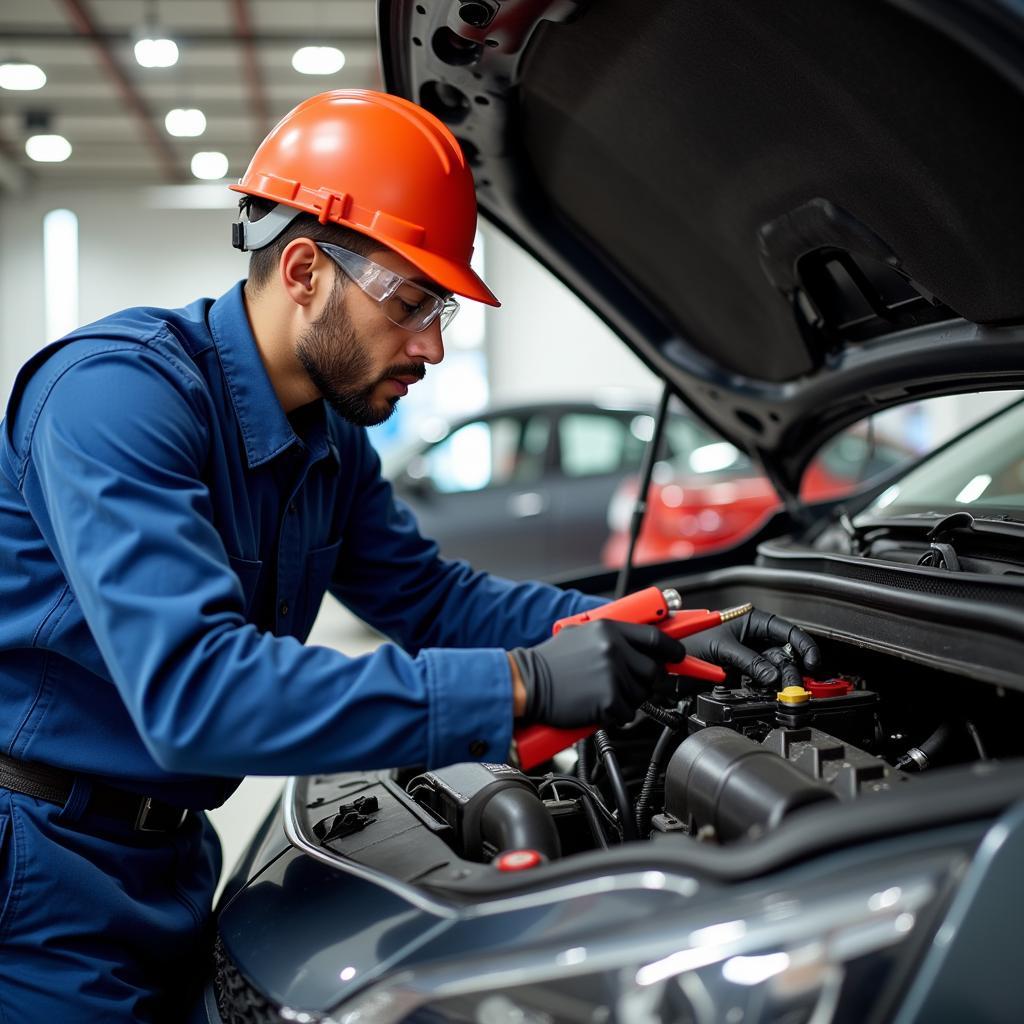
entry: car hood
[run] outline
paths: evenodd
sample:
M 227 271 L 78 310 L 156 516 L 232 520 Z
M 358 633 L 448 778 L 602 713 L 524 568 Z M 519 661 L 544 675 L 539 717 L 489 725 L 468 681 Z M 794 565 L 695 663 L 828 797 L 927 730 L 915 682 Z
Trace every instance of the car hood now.
M 712 426 L 760 460 L 780 491 L 792 496 L 806 463 L 829 435 L 867 414 L 912 398 L 1024 384 L 1024 189 L 1019 188 L 1024 146 L 1024 7 L 1009 0 L 899 1 L 865 4 L 860 0 L 792 0 L 788 4 L 542 0 L 379 0 L 382 62 L 387 89 L 423 103 L 453 130 L 473 166 L 481 211 L 570 286 Z

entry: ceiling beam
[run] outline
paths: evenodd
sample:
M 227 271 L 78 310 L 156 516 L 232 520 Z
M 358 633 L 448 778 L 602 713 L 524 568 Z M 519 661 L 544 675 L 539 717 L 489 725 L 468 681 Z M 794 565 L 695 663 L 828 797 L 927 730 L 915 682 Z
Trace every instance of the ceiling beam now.
M 168 140 L 158 129 L 151 114 L 141 96 L 120 65 L 109 44 L 100 37 L 85 0 L 62 0 L 69 18 L 81 37 L 88 39 L 92 45 L 100 62 L 116 86 L 125 104 L 134 115 L 167 180 L 171 182 L 179 182 L 185 179 L 179 168 L 175 153 Z
M 241 46 L 251 112 L 258 130 L 257 144 L 269 131 L 270 121 L 266 93 L 259 64 L 257 48 L 254 41 L 248 0 L 230 0 L 237 39 Z
M 82 38 L 79 33 L 44 27 L 0 27 L 0 43 L 49 44 L 76 43 Z M 238 44 L 238 31 L 190 29 L 183 31 L 176 30 L 171 34 L 180 47 L 224 46 Z M 276 45 L 294 47 L 310 44 L 310 32 L 287 32 L 262 30 L 250 33 L 253 43 L 262 46 Z M 376 46 L 377 39 L 375 32 L 360 27 L 349 30 L 336 30 L 331 38 L 345 45 Z M 95 29 L 89 37 L 110 47 L 130 45 L 134 42 L 132 34 L 126 31 L 102 31 Z

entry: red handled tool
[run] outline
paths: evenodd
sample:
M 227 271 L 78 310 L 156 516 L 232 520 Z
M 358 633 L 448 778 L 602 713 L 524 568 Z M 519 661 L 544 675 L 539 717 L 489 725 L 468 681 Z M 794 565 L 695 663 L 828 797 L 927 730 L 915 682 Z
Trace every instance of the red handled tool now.
M 552 629 L 553 635 L 568 626 L 579 625 L 600 619 L 655 625 L 669 636 L 681 639 L 746 614 L 753 609 L 749 604 L 723 611 L 682 609 L 682 598 L 676 590 L 651 587 L 626 596 L 595 609 L 556 621 Z M 534 723 L 515 732 L 515 743 L 521 770 L 527 771 L 548 760 L 556 753 L 593 734 L 599 727 L 591 726 L 574 729 L 559 729 Z M 669 673 L 716 683 L 723 682 L 726 676 L 721 667 L 687 655 L 683 660 L 666 666 Z

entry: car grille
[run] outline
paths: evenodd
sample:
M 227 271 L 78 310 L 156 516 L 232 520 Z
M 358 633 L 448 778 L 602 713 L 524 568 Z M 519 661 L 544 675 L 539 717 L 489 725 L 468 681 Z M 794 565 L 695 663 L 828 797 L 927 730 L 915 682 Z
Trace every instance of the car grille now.
M 214 947 L 215 967 L 214 983 L 218 1010 L 224 1024 L 279 1024 L 288 1018 L 282 1015 L 279 1009 L 254 988 L 243 976 L 226 953 L 221 939 L 218 935 Z

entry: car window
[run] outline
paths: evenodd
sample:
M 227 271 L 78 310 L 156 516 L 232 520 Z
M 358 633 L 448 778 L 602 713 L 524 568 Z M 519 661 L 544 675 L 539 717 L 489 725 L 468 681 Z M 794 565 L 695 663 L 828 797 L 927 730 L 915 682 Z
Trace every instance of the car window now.
M 985 418 L 1004 405 L 1016 400 L 1018 392 L 1006 392 L 942 397 L 906 404 L 869 417 L 845 429 L 825 444 L 809 465 L 801 483 L 801 498 L 810 501 L 839 497 L 938 448 L 953 436 Z
M 630 466 L 626 453 L 631 454 L 633 465 L 639 464 L 644 442 L 631 433 L 628 422 L 612 415 L 571 412 L 563 415 L 558 422 L 562 472 L 569 477 L 597 476 L 617 472 Z
M 505 416 L 478 420 L 461 426 L 424 453 L 416 475 L 426 477 L 440 493 L 462 493 L 511 484 L 530 484 L 539 479 L 543 472 L 548 430 L 546 417 L 533 415 L 524 422 L 517 417 Z
M 868 517 L 884 512 L 886 516 L 930 512 L 998 512 L 1018 520 L 1024 518 L 1024 403 L 1018 404 L 966 434 L 904 476 L 885 491 L 864 514 Z

